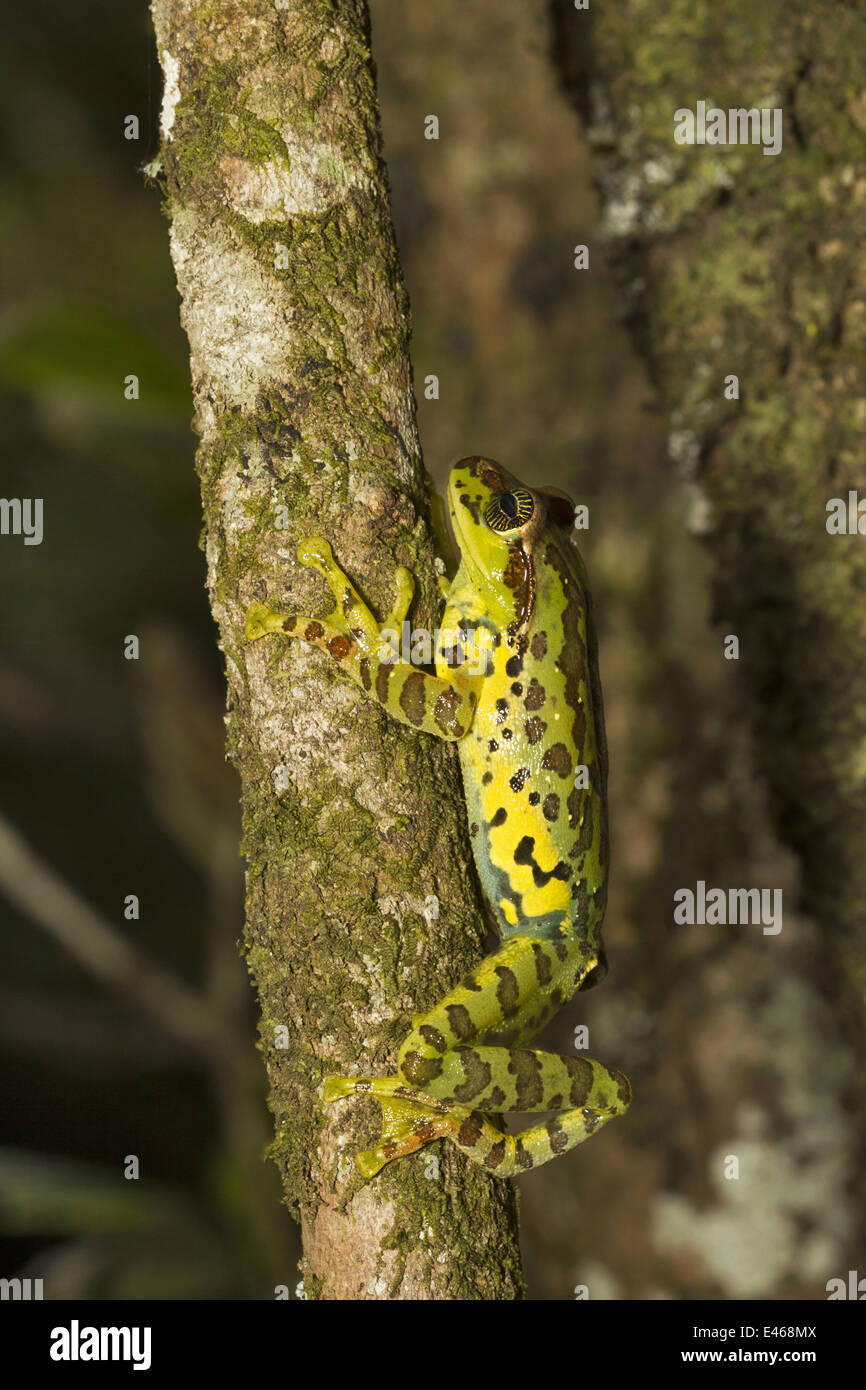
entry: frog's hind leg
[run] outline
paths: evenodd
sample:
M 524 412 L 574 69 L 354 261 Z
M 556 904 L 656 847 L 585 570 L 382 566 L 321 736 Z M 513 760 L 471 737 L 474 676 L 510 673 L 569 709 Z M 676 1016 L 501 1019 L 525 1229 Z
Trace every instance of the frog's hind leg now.
M 417 1102 L 401 1102 L 370 1087 L 383 1106 L 383 1131 L 379 1146 L 356 1154 L 356 1164 L 364 1177 L 372 1177 L 392 1159 L 410 1154 L 436 1138 L 449 1138 L 475 1163 L 483 1166 L 498 1177 L 509 1177 L 543 1164 L 579 1145 L 628 1108 L 631 1094 L 627 1078 L 589 1059 L 582 1059 L 592 1075 L 587 1099 L 593 1102 L 566 1111 L 515 1135 L 504 1133 L 484 1113 L 461 1106 L 450 1106 L 446 1111 L 419 1109 Z M 554 1058 L 554 1054 L 536 1053 L 535 1058 L 568 1062 L 576 1059 Z M 395 1079 L 381 1079 L 386 1085 Z
M 530 1041 L 549 1018 L 598 967 L 596 956 L 577 957 L 563 942 L 514 937 L 484 961 L 430 1012 L 416 1017 L 400 1051 L 397 1077 L 374 1079 L 329 1078 L 324 1097 L 331 1101 L 361 1088 L 383 1104 L 383 1137 L 378 1147 L 358 1156 L 359 1168 L 369 1176 L 395 1157 L 411 1152 L 436 1137 L 447 1137 L 464 1149 L 469 1157 L 502 1177 L 539 1165 L 577 1145 L 628 1108 L 631 1096 L 627 1078 L 591 1059 L 564 1056 L 512 1046 Z M 506 1135 L 486 1118 L 484 1112 L 555 1111 L 562 1113 L 517 1135 Z
M 440 1093 L 433 1085 L 442 1072 L 444 1056 L 452 1050 L 472 1046 L 477 1041 L 496 1043 L 502 1048 L 530 1041 L 598 967 L 596 955 L 579 956 L 564 939 L 542 940 L 516 934 L 485 959 L 430 1011 L 413 1019 L 413 1027 L 400 1048 L 397 1071 L 412 1085 L 435 1096 Z M 478 1108 L 475 1096 L 455 1094 L 453 1098 Z
M 429 1014 L 415 1016 L 412 1031 L 401 1048 L 397 1076 L 382 1078 L 327 1077 L 322 1096 L 328 1104 L 358 1091 L 374 1095 L 382 1104 L 383 1130 L 379 1146 L 356 1156 L 358 1165 L 364 1176 L 371 1176 L 392 1159 L 412 1152 L 434 1138 L 446 1136 L 456 1139 L 460 1129 L 472 1119 L 472 1109 L 462 1103 L 458 1092 L 441 1099 L 427 1093 L 422 1077 L 441 1073 L 444 1052 L 455 1059 L 459 1054 L 448 1050 L 508 1020 L 514 1039 L 527 1030 L 532 1037 L 542 1025 L 542 1003 L 538 1002 L 539 975 L 548 979 L 553 968 L 547 958 L 548 948 L 534 952 L 528 941 L 515 939 L 494 956 L 486 959 Z M 482 1122 L 482 1134 L 501 1139 L 503 1134 L 487 1121 Z M 565 948 L 548 947 L 552 961 L 565 960 Z M 508 997 L 503 989 L 495 990 L 505 982 L 515 984 Z M 477 1124 L 464 1133 L 477 1136 Z
M 323 1099 L 329 1103 L 355 1092 L 373 1094 L 380 1103 L 382 1111 L 382 1133 L 378 1147 L 356 1154 L 356 1164 L 364 1177 L 372 1177 L 392 1159 L 410 1154 L 438 1137 L 456 1138 L 461 1127 L 470 1117 L 471 1112 L 463 1107 L 440 1102 L 408 1086 L 400 1077 L 378 1078 L 327 1077 L 323 1089 Z
M 507 1177 L 541 1165 L 579 1145 L 627 1109 L 632 1095 L 627 1077 L 589 1058 L 567 1058 L 550 1053 L 488 1048 L 458 1049 L 447 1056 L 469 1076 L 478 1069 L 507 1067 L 514 1077 L 515 1095 L 493 1093 L 483 1107 L 490 1111 L 517 1109 L 563 1110 L 558 1114 L 515 1135 L 504 1133 L 480 1110 L 415 1091 L 399 1078 L 328 1078 L 323 1097 L 330 1102 L 358 1090 L 375 1096 L 382 1106 L 383 1124 L 379 1145 L 356 1155 L 356 1164 L 364 1177 L 371 1178 L 394 1158 L 408 1155 L 437 1138 L 447 1138 L 463 1149 L 469 1158 L 498 1176 Z M 534 1089 L 520 1094 L 521 1086 Z
M 543 1163 L 576 1146 L 629 1107 L 632 1093 L 626 1076 L 590 1058 L 561 1056 L 520 1046 L 533 1038 L 551 1015 L 599 970 L 600 960 L 592 953 L 580 954 L 561 939 L 541 940 L 515 935 L 427 1014 L 417 1019 L 399 1054 L 399 1071 L 436 1102 L 469 1108 L 469 1118 L 446 1132 L 476 1162 L 505 1177 Z M 555 1111 L 557 1115 L 516 1135 L 504 1135 L 485 1119 L 484 1112 L 508 1112 Z
M 430 1090 L 456 1089 L 448 1075 L 492 1079 L 477 1100 L 469 1122 L 446 1134 L 464 1150 L 469 1158 L 503 1177 L 541 1165 L 577 1146 L 628 1109 L 631 1099 L 631 1087 L 624 1074 L 590 1058 L 565 1056 L 541 1051 L 481 1047 L 455 1050 L 446 1055 L 442 1077 Z M 512 1111 L 555 1111 L 560 1113 L 515 1135 L 500 1133 L 485 1117 L 483 1111 L 505 1112 Z M 458 1084 L 462 1091 L 472 1089 L 465 1081 Z

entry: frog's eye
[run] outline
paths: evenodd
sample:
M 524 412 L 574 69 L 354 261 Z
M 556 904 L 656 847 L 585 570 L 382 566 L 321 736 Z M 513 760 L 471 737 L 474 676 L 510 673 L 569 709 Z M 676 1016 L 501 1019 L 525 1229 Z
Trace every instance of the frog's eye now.
M 511 492 L 498 493 L 486 507 L 484 515 L 486 523 L 496 532 L 503 532 L 522 528 L 530 519 L 534 511 L 534 500 L 532 494 L 526 489 L 519 488 Z

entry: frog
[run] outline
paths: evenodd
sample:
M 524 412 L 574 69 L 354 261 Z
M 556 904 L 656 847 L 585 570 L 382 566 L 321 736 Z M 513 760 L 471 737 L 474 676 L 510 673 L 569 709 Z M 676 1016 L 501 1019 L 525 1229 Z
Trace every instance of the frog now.
M 323 650 L 387 715 L 425 735 L 455 743 L 462 774 L 470 842 L 479 882 L 500 940 L 494 949 L 432 1008 L 413 1017 L 391 1077 L 327 1076 L 321 1094 L 328 1105 L 360 1092 L 374 1097 L 381 1107 L 383 1132 L 377 1145 L 356 1155 L 358 1171 L 369 1180 L 387 1164 L 443 1137 L 496 1177 L 516 1177 L 574 1148 L 628 1109 L 632 1091 L 627 1076 L 589 1057 L 534 1050 L 527 1046 L 575 994 L 602 981 L 608 969 L 601 938 L 608 881 L 607 753 L 596 635 L 587 572 L 574 537 L 574 503 L 558 488 L 528 487 L 494 459 L 471 455 L 456 462 L 447 481 L 447 508 L 461 560 L 451 583 L 440 577 L 444 603 L 432 671 L 406 659 L 393 641 L 413 602 L 414 579 L 406 567 L 396 568 L 394 607 L 381 627 L 321 536 L 300 541 L 297 558 L 323 575 L 334 597 L 335 610 L 326 618 L 285 615 L 261 603 L 252 603 L 245 622 L 248 641 L 281 632 Z M 514 1135 L 492 1116 L 551 1114 Z

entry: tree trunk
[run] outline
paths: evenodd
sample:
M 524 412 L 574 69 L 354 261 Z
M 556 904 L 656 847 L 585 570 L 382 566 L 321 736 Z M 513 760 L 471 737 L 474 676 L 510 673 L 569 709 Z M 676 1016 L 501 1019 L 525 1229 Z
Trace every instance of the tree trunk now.
M 552 0 L 555 60 L 594 150 L 607 253 L 621 275 L 628 317 L 669 417 L 669 452 L 694 493 L 694 520 L 715 556 L 715 618 L 740 641 L 740 665 L 753 708 L 756 752 L 780 836 L 797 852 L 802 868 L 802 908 L 819 923 L 819 946 L 807 962 L 809 978 L 833 1003 L 850 1045 L 862 1050 L 866 967 L 866 629 L 866 539 L 827 533 L 828 501 L 866 495 L 863 431 L 866 420 L 866 178 L 861 167 L 866 114 L 862 53 L 866 52 L 866 10 L 852 0 L 814 2 L 681 0 L 654 6 L 638 0 L 577 11 L 571 0 Z M 676 144 L 675 112 L 717 107 L 782 109 L 782 151 L 771 156 L 756 144 Z M 861 1145 L 866 1139 L 862 1092 L 858 1095 Z M 863 1230 L 852 1233 L 852 1250 L 862 1244 Z
M 393 724 L 330 666 L 327 658 L 280 637 L 245 643 L 244 614 L 254 599 L 299 613 L 328 611 L 323 583 L 294 559 L 297 539 L 320 533 L 380 614 L 392 605 L 394 565 L 407 565 L 419 581 L 414 621 L 432 627 L 437 609 L 434 559 L 408 357 L 408 310 L 394 238 L 380 138 L 366 5 L 359 0 L 223 0 L 215 5 L 153 0 L 152 10 L 165 81 L 161 156 L 171 223 L 171 247 L 190 347 L 209 592 L 228 675 L 228 748 L 241 776 L 247 880 L 246 956 L 261 1003 L 261 1036 L 277 1133 L 273 1147 L 289 1204 L 302 1221 L 306 1297 L 515 1299 L 522 1296 L 514 1189 L 472 1166 L 450 1145 L 390 1164 L 372 1183 L 363 1183 L 349 1157 L 370 1143 L 379 1108 L 364 1098 L 325 1108 L 318 1087 L 327 1073 L 389 1073 L 411 1013 L 430 1007 L 483 953 L 483 917 L 473 885 L 454 749 Z

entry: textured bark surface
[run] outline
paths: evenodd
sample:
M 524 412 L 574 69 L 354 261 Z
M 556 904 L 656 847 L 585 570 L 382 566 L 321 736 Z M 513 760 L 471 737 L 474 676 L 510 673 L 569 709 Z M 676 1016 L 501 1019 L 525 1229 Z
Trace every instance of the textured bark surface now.
M 553 0 L 554 56 L 594 151 L 608 255 L 619 271 L 632 328 L 669 416 L 669 452 L 694 493 L 694 526 L 704 534 L 715 563 L 715 619 L 740 639 L 740 667 L 751 699 L 758 766 L 767 782 L 775 825 L 802 865 L 802 907 L 820 927 L 806 965 L 813 984 L 832 1002 L 851 1045 L 862 1046 L 862 1013 L 866 987 L 866 621 L 866 539 L 826 533 L 828 499 L 866 493 L 863 430 L 866 419 L 866 179 L 862 166 L 866 111 L 862 56 L 866 48 L 866 9 L 852 0 L 802 4 L 669 0 L 662 6 L 631 0 L 578 13 L 569 0 Z M 758 146 L 681 146 L 674 143 L 674 112 L 703 100 L 720 108 L 782 107 L 783 150 L 770 158 Z M 725 400 L 724 379 L 739 377 L 740 400 Z M 866 1130 L 861 1097 L 858 1103 L 861 1141 Z M 811 1065 L 820 1067 L 818 1037 Z
M 406 564 L 419 580 L 413 620 L 436 622 L 435 567 L 412 395 L 407 306 L 391 223 L 365 5 L 351 1 L 272 4 L 265 0 L 153 0 L 152 9 L 165 84 L 162 158 L 183 324 L 189 338 L 204 510 L 209 593 L 227 671 L 229 751 L 241 775 L 248 878 L 246 955 L 262 1006 L 261 1036 L 277 1133 L 272 1151 L 303 1229 L 305 1294 L 327 1298 L 513 1298 L 521 1296 L 515 1191 L 468 1164 L 454 1149 L 424 1151 L 364 1185 L 349 1157 L 375 1135 L 379 1108 L 363 1099 L 324 1111 L 317 1088 L 329 1072 L 389 1072 L 409 1015 L 432 1004 L 483 952 L 484 923 L 473 888 L 454 750 L 392 724 L 318 654 L 278 637 L 248 646 L 243 637 L 245 609 L 257 598 L 289 611 L 325 613 L 330 606 L 321 581 L 294 559 L 298 537 L 321 533 L 376 610 L 391 608 L 393 566 Z

